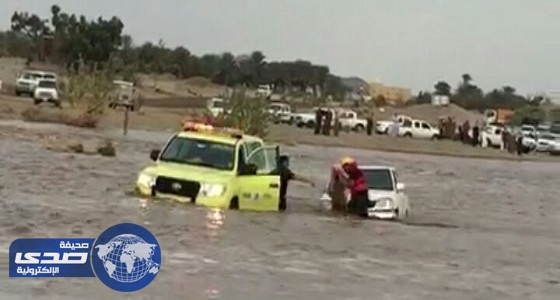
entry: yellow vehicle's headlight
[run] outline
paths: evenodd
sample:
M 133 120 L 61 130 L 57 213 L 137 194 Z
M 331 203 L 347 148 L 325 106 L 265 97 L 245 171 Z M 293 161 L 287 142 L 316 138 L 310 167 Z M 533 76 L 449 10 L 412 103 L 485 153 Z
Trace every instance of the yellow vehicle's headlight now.
M 137 180 L 137 185 L 140 185 L 151 188 L 152 187 L 155 185 L 156 176 L 151 175 L 144 173 L 140 173 Z
M 221 196 L 224 194 L 225 190 L 225 185 L 221 184 L 207 183 L 202 183 L 201 185 L 200 192 L 202 196 L 208 197 L 212 197 Z

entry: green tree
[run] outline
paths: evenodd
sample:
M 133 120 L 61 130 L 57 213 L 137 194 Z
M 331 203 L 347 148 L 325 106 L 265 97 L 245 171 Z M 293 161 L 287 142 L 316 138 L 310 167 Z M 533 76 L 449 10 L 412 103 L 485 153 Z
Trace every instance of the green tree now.
M 514 88 L 510 86 L 505 86 L 500 89 L 495 89 L 489 93 L 485 97 L 485 108 L 495 108 L 518 109 L 528 105 L 529 104 L 526 98 L 517 94 Z
M 117 50 L 121 43 L 121 35 L 124 25 L 119 18 L 115 17 L 106 20 L 100 17 L 93 21 L 89 21 L 83 16 L 70 15 L 63 12 L 59 6 L 53 5 L 51 8 L 51 13 L 50 26 L 48 20 L 41 18 L 35 14 L 30 14 L 27 12 L 14 12 L 11 19 L 11 29 L 16 32 L 20 32 L 26 34 L 36 47 L 45 35 L 53 36 L 55 40 L 56 48 L 59 55 L 58 59 L 66 64 L 77 66 L 78 62 L 81 61 L 90 68 L 98 68 L 110 61 L 113 55 Z
M 26 12 L 19 12 L 15 11 L 11 18 L 11 30 L 17 33 L 21 33 L 25 35 L 30 40 L 29 46 L 31 47 L 31 51 L 28 51 L 28 54 L 34 53 L 27 58 L 35 57 L 39 56 L 40 44 L 43 37 L 51 34 L 50 28 L 48 26 L 48 21 L 40 18 L 37 14 L 30 14 Z M 38 58 L 42 59 L 42 57 Z
M 447 82 L 443 81 L 440 81 L 436 83 L 434 87 L 435 91 L 434 94 L 437 95 L 446 96 L 450 96 L 451 94 L 451 87 Z
M 487 108 L 485 104 L 484 93 L 479 87 L 471 83 L 473 79 L 470 74 L 466 73 L 462 75 L 462 81 L 459 85 L 455 93 L 451 98 L 451 101 L 467 109 L 477 109 L 481 110 Z
M 193 55 L 186 47 L 169 48 L 161 40 L 156 44 L 148 42 L 135 47 L 132 37 L 122 34 L 124 23 L 116 16 L 107 19 L 100 17 L 89 21 L 85 16 L 64 12 L 59 5 L 52 5 L 49 19 L 44 19 L 37 15 L 26 12 L 14 12 L 11 21 L 12 31 L 0 34 L 0 54 L 7 55 L 37 54 L 38 46 L 45 35 L 51 36 L 54 40 L 54 52 L 50 59 L 75 71 L 85 72 L 84 68 L 92 71 L 107 68 L 125 78 L 133 78 L 133 73 L 140 72 L 154 74 L 170 73 L 179 78 L 202 76 L 210 78 L 213 82 L 230 86 L 240 86 L 254 87 L 260 84 L 269 84 L 276 90 L 289 90 L 305 92 L 311 88 L 316 96 L 319 90 L 341 100 L 347 91 L 339 77 L 331 74 L 327 66 L 320 66 L 305 60 L 267 62 L 263 51 L 254 51 L 249 54 L 236 57 L 228 52 L 219 55 L 207 54 L 200 56 Z
M 414 102 L 417 104 L 430 104 L 432 101 L 432 97 L 431 93 L 423 91 L 420 91 L 416 97 Z
M 251 55 L 251 60 L 253 67 L 252 74 L 253 72 L 253 77 L 252 79 L 254 83 L 263 83 L 263 69 L 266 63 L 264 54 L 260 51 L 254 51 Z
M 472 78 L 470 74 L 466 73 L 465 72 L 462 76 L 462 85 L 466 86 L 470 85 L 470 84 L 472 80 Z

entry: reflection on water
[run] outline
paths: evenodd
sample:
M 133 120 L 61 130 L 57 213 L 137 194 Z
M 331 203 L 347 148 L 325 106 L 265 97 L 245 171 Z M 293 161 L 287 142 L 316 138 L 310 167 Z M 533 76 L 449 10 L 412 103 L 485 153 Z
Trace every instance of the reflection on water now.
M 206 289 L 205 292 L 209 299 L 216 299 L 220 297 L 220 295 L 219 290 L 215 289 Z
M 225 221 L 225 214 L 223 210 L 218 208 L 210 208 L 207 210 L 206 217 L 206 228 L 207 226 L 209 236 L 214 237 L 218 236 L 218 231 L 223 225 Z
M 142 217 L 147 218 L 149 213 L 150 208 L 148 203 L 148 199 L 140 198 L 139 200 L 138 209 L 137 207 L 138 212 Z M 150 223 L 146 218 L 143 223 L 145 224 L 143 225 L 149 225 Z

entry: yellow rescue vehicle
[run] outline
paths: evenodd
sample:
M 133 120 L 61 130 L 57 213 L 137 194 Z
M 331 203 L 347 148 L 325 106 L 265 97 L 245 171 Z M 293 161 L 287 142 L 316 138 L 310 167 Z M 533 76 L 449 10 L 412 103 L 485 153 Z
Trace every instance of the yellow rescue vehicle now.
M 280 176 L 278 170 L 279 146 L 267 146 L 262 139 L 254 136 L 246 135 L 238 130 L 226 128 L 219 128 L 198 123 L 187 122 L 183 124 L 183 131 L 176 133 L 169 139 L 161 150 L 154 150 L 149 154 L 154 163 L 141 171 L 137 178 L 136 189 L 140 194 L 159 198 L 164 198 L 211 207 L 261 211 L 278 211 L 279 207 Z

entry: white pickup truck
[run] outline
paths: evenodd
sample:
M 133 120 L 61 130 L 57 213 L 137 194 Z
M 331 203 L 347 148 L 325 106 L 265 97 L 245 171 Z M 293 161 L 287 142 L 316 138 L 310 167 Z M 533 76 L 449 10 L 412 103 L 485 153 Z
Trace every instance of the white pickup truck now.
M 382 121 L 377 121 L 375 125 L 375 129 L 376 133 L 381 134 L 388 134 L 390 126 L 395 124 L 393 123 L 396 123 L 392 120 L 380 120 Z M 404 115 L 397 115 L 396 120 L 397 120 L 397 124 L 402 126 L 405 122 L 410 123 L 412 122 L 412 118 L 408 116 Z
M 268 113 L 272 118 L 274 123 L 278 124 L 279 123 L 285 123 L 290 124 L 292 121 L 292 117 L 291 106 L 285 103 L 277 102 L 273 102 L 269 105 L 268 109 Z
M 339 121 L 341 125 L 342 128 L 348 128 L 355 131 L 360 132 L 364 131 L 366 128 L 367 124 L 367 120 L 358 118 L 358 117 L 357 113 L 351 110 L 340 110 L 338 113 Z
M 314 111 L 303 113 L 294 113 L 291 115 L 291 119 L 294 124 L 298 127 L 302 128 L 304 127 L 313 128 L 315 127 L 316 117 L 316 112 L 315 114 L 316 109 L 312 110 Z
M 401 126 L 399 128 L 398 135 L 404 137 L 416 138 L 425 139 L 437 139 L 440 133 L 438 128 L 431 125 L 428 122 L 420 120 L 412 120 L 412 123 L 406 122 Z
M 343 109 L 337 109 L 338 117 L 342 128 L 348 128 L 352 130 L 360 132 L 366 129 L 367 124 L 367 120 L 358 118 L 357 113 L 351 110 Z M 295 124 L 299 127 L 307 127 L 312 128 L 315 126 L 316 118 L 315 108 L 312 112 L 306 113 L 301 113 L 293 114 L 292 117 Z M 330 109 L 334 112 L 335 109 Z M 334 118 L 333 120 L 333 126 L 334 124 Z

